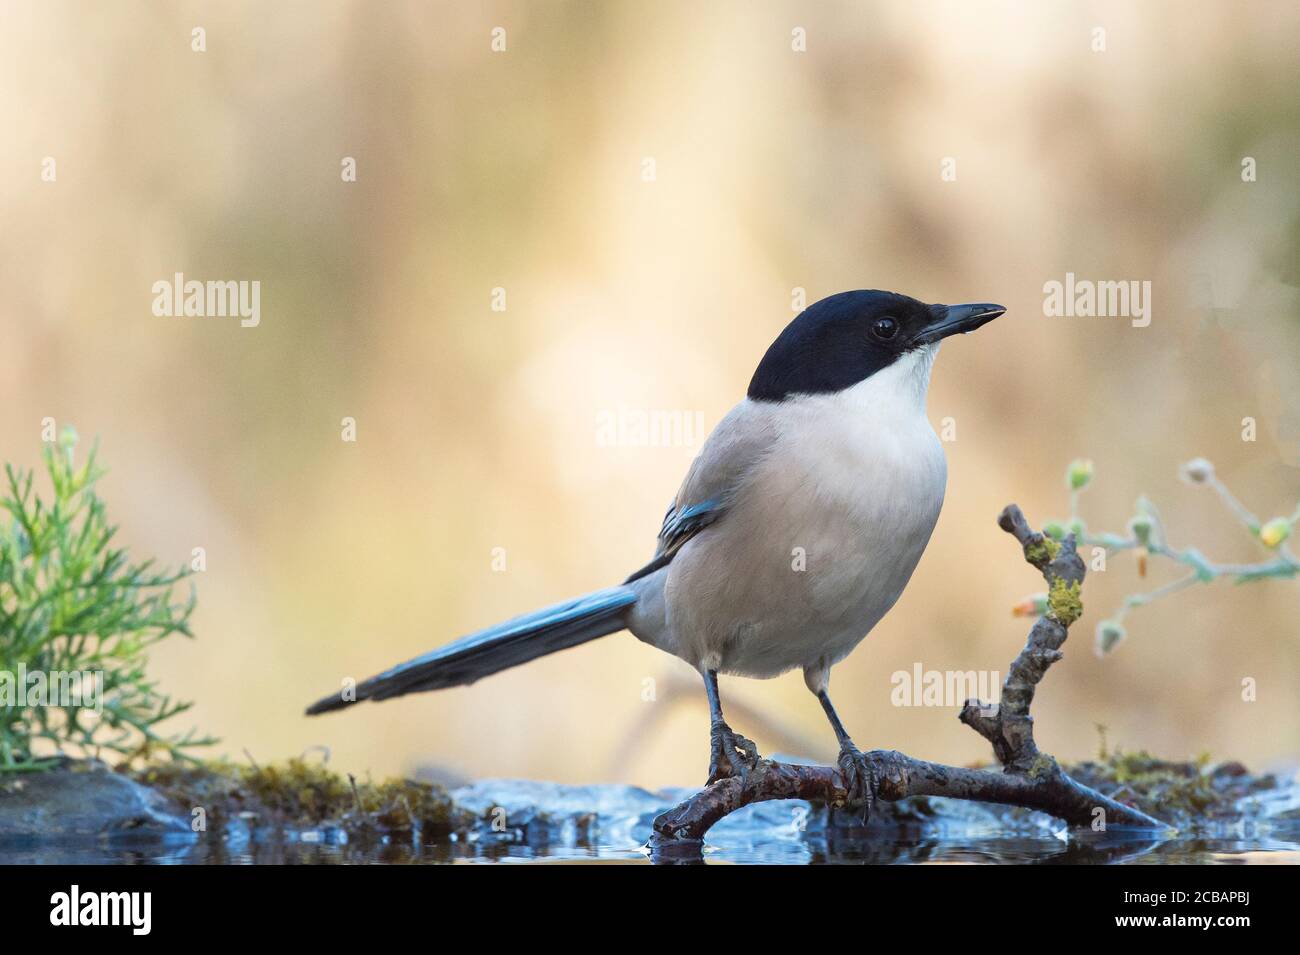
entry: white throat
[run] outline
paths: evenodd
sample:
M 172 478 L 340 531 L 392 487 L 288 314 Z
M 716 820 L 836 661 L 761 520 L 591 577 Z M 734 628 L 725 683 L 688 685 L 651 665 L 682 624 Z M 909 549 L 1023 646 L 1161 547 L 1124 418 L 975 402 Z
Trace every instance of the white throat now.
M 939 344 L 935 342 L 907 352 L 892 364 L 859 383 L 831 397 L 833 401 L 850 414 L 858 413 L 893 419 L 925 416 L 928 391 L 932 370 Z
M 926 414 L 926 401 L 931 372 L 938 346 L 933 344 L 908 352 L 892 364 L 851 387 L 832 394 L 797 395 L 771 408 L 772 420 L 779 430 L 789 437 L 808 442 L 847 443 L 868 448 L 884 442 L 891 445 L 916 443 L 930 453 L 930 443 L 938 444 Z

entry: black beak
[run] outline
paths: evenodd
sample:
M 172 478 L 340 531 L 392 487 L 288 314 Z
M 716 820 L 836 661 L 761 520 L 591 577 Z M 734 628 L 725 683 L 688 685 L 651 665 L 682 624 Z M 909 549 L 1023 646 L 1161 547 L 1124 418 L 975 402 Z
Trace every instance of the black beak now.
M 970 332 L 997 318 L 1005 312 L 1005 307 L 997 304 L 980 303 L 976 304 L 943 305 L 939 304 L 930 306 L 932 321 L 917 338 L 917 344 L 935 343 L 948 336 Z

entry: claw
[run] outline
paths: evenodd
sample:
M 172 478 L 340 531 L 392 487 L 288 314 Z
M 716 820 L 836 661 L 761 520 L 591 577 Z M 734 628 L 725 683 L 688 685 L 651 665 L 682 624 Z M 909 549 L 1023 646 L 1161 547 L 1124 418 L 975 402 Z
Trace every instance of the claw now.
M 851 744 L 847 744 L 841 750 L 838 761 L 845 787 L 848 794 L 847 807 L 852 808 L 862 808 L 862 821 L 865 826 L 874 810 L 880 784 L 880 774 L 875 760 L 872 755 L 864 754 Z
M 732 731 L 725 722 L 715 721 L 711 727 L 711 754 L 708 785 L 723 779 L 734 777 L 745 778 L 758 762 L 759 756 L 756 746 L 752 741 Z

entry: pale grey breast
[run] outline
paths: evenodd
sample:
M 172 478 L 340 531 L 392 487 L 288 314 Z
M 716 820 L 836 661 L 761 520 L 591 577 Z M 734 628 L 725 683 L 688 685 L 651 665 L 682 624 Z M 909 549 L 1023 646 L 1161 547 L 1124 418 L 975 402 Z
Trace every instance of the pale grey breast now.
M 662 574 L 659 626 L 667 630 L 648 640 L 698 667 L 769 678 L 796 667 L 832 663 L 846 655 L 895 603 L 912 574 L 933 530 L 943 499 L 947 471 L 942 448 L 925 415 L 925 393 L 933 354 L 919 353 L 843 392 L 779 403 L 744 402 L 729 414 L 719 447 L 744 447 L 745 455 L 715 455 L 707 445 L 682 491 L 695 484 L 719 493 L 713 474 L 725 472 L 730 483 L 725 514 L 684 544 Z

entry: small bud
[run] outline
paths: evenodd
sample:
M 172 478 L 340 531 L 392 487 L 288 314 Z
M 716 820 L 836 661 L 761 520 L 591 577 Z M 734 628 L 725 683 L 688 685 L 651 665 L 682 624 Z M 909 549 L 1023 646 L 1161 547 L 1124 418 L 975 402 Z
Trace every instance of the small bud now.
M 1077 540 L 1082 540 L 1086 531 L 1086 523 L 1080 519 L 1075 518 L 1070 521 L 1068 528 L 1069 532 L 1075 535 Z
M 1149 545 L 1152 526 L 1151 520 L 1146 515 L 1137 515 L 1129 521 L 1128 528 L 1136 540 L 1140 542 L 1144 547 Z
M 1283 542 L 1289 538 L 1291 531 L 1291 524 L 1287 519 L 1278 517 L 1269 521 L 1261 527 L 1258 533 L 1261 541 L 1266 547 L 1276 548 Z
M 1204 458 L 1195 458 L 1183 464 L 1180 469 L 1180 477 L 1189 484 L 1202 484 L 1214 478 L 1214 465 Z
M 1079 490 L 1085 487 L 1092 479 L 1094 472 L 1094 465 L 1091 459 L 1075 459 L 1069 466 L 1067 473 L 1067 485 L 1072 490 Z
M 61 431 L 59 438 L 59 445 L 66 451 L 71 452 L 75 447 L 78 442 L 79 437 L 75 428 L 71 425 L 65 425 Z
M 1096 652 L 1099 657 L 1104 656 L 1113 650 L 1126 636 L 1126 632 L 1122 625 L 1116 620 L 1104 620 L 1097 625 L 1096 636 Z
M 1040 593 L 1027 597 L 1019 603 L 1013 606 L 1012 611 L 1013 617 L 1035 617 L 1044 615 L 1048 608 L 1048 599 L 1046 594 Z
M 1059 522 L 1049 521 L 1043 526 L 1043 533 L 1054 540 L 1059 541 L 1063 540 L 1066 534 L 1065 528 Z

